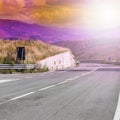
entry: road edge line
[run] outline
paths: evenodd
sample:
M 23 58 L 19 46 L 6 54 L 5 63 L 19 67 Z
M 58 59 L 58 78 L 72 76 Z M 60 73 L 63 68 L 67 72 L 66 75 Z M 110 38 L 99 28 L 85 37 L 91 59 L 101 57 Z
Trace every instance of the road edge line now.
M 120 120 L 120 92 L 119 95 L 118 102 L 115 113 L 114 118 L 113 120 Z

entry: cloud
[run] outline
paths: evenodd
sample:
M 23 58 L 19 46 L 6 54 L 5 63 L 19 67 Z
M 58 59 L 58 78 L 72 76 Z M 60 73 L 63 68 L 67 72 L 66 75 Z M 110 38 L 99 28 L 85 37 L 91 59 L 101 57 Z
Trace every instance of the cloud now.
M 46 4 L 46 0 L 33 0 L 33 4 L 34 6 L 38 6 L 45 5 Z
M 4 2 L 0 1 L 0 14 L 3 14 L 3 3 Z
M 0 15 L 6 15 L 4 16 L 9 15 L 7 16 L 16 14 L 21 11 L 19 10 L 22 10 L 22 4 L 19 3 L 22 3 L 18 0 L 0 0 Z
M 31 7 L 26 9 L 24 8 L 25 4 L 25 0 L 0 0 L 0 18 L 4 18 L 13 19 L 21 20 L 27 22 L 33 22 L 37 23 L 54 24 L 62 24 L 66 23 L 66 25 L 68 21 L 72 21 L 75 11 L 75 9 L 70 7 L 71 6 L 63 5 L 46 5 L 47 0 L 34 0 L 32 1 L 32 5 Z M 52 0 L 51 2 L 56 2 Z M 60 0 L 62 1 L 64 0 Z M 43 7 L 40 7 L 41 6 Z

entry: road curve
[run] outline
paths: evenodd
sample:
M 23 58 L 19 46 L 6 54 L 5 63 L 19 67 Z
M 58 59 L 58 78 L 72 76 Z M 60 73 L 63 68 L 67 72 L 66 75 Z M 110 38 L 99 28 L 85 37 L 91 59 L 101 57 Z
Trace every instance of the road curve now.
M 119 71 L 96 71 L 97 69 L 93 71 L 78 71 L 80 70 L 75 71 L 69 70 L 71 71 L 62 71 L 52 72 L 40 74 L 26 74 L 4 75 L 0 75 L 0 80 L 8 80 L 8 82 L 0 82 L 0 120 L 113 120 L 117 105 L 120 88 L 120 75 Z M 14 80 L 12 81 L 9 82 L 9 80 Z

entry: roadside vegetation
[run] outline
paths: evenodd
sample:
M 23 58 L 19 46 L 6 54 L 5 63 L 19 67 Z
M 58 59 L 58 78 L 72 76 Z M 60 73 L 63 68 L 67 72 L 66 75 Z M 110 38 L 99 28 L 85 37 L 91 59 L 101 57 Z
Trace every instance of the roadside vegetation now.
M 20 73 L 35 73 L 48 72 L 49 71 L 48 68 L 36 68 L 32 69 L 19 70 L 5 69 L 1 69 L 0 72 L 0 74 L 7 74 Z
M 60 47 L 48 44 L 41 41 L 40 40 L 36 41 L 28 40 L 30 41 L 26 40 L 27 41 L 23 40 L 0 40 L 0 64 L 8 64 L 12 65 L 19 64 L 35 64 L 36 62 L 48 57 L 64 52 L 68 50 L 69 49 L 67 49 Z M 0 70 L 0 73 L 6 74 L 9 73 L 14 73 L 18 72 L 27 73 L 31 73 L 44 72 L 48 71 L 48 68 L 44 67 L 46 68 L 38 68 L 23 70 Z M 17 53 L 17 52 L 16 48 L 18 47 L 25 47 L 26 55 L 26 60 L 24 61 L 20 61 L 16 59 Z
M 11 64 L 11 65 L 24 63 L 25 64 L 35 64 L 36 62 L 48 57 L 51 56 L 67 51 L 67 49 L 61 47 L 55 46 L 45 43 L 41 41 L 36 41 L 30 40 L 32 41 L 25 40 L 27 41 L 23 40 L 12 40 L 14 41 L 8 40 L 0 40 L 0 64 Z M 17 61 L 16 59 L 17 53 L 16 48 L 18 47 L 25 47 L 26 51 L 26 59 L 23 63 L 23 61 Z

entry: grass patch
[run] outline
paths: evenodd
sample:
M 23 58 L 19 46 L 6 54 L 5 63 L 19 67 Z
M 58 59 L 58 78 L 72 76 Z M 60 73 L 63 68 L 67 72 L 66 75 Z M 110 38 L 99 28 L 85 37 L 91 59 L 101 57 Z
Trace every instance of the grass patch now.
M 48 72 L 50 70 L 47 68 L 33 68 L 35 69 L 31 69 L 21 70 L 14 70 L 8 69 L 0 70 L 0 74 L 7 74 L 20 73 L 37 73 Z
M 17 53 L 16 48 L 19 47 L 25 47 L 26 55 L 26 61 L 25 59 L 24 64 L 33 64 L 33 63 L 35 64 L 36 62 L 48 57 L 53 56 L 60 53 L 67 51 L 69 50 L 61 47 L 60 47 L 48 44 L 43 42 L 39 40 L 30 40 L 32 41 L 24 40 L 0 40 L 0 49 L 1 47 L 0 54 L 0 64 L 21 64 L 21 61 L 16 60 Z

